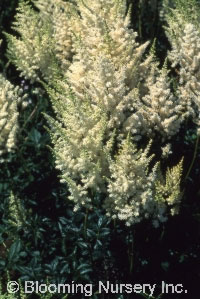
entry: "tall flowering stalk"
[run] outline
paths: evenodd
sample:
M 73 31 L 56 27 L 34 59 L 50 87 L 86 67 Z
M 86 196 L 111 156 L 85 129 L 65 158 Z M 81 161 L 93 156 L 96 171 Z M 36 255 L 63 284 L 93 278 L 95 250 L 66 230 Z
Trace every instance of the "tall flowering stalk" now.
M 196 0 L 182 1 L 176 1 L 176 8 L 169 13 L 167 17 L 168 25 L 166 28 L 166 32 L 171 43 L 172 49 L 169 53 L 168 56 L 172 64 L 172 67 L 175 68 L 178 73 L 177 95 L 180 101 L 182 113 L 185 119 L 190 118 L 197 126 L 197 132 L 200 136 L 200 42 L 199 9 Z
M 4 153 L 13 151 L 16 146 L 16 136 L 18 128 L 18 116 L 17 105 L 20 99 L 20 92 L 18 87 L 14 87 L 1 73 L 0 75 L 0 156 Z M 2 158 L 1 161 L 3 161 Z
M 54 89 L 47 87 L 57 116 L 56 120 L 47 116 L 50 126 L 50 133 L 54 147 L 53 151 L 56 159 L 56 166 L 61 172 L 61 181 L 68 184 L 70 194 L 69 198 L 74 201 L 76 211 L 81 205 L 91 209 L 93 205 L 93 197 L 99 192 L 104 199 L 103 206 L 111 217 L 123 220 L 128 225 L 138 222 L 145 217 L 153 216 L 154 222 L 166 222 L 168 211 L 179 203 L 180 195 L 180 181 L 182 166 L 182 162 L 170 170 L 171 175 L 163 176 L 159 170 L 159 163 L 152 162 L 156 159 L 154 155 L 150 155 L 150 144 L 145 148 L 140 150 L 138 141 L 141 137 L 149 135 L 150 127 L 152 134 L 156 130 L 165 140 L 178 131 L 180 123 L 179 115 L 175 116 L 178 111 L 174 110 L 177 101 L 170 93 L 169 85 L 166 78 L 168 74 L 163 70 L 160 74 L 152 54 L 144 58 L 148 43 L 140 45 L 136 42 L 137 35 L 130 27 L 130 19 L 126 9 L 125 1 L 103 0 L 87 1 L 77 0 L 76 4 L 80 15 L 77 20 L 77 25 L 79 29 L 73 37 L 75 52 L 72 63 L 66 71 L 63 80 L 56 81 Z M 170 184 L 171 188 L 167 193 L 163 192 Z M 149 101 L 153 96 L 153 102 Z M 154 167 L 149 165 L 153 163 Z
M 77 15 L 72 4 L 59 0 L 51 1 L 53 0 L 45 1 L 36 0 L 31 2 L 38 8 L 39 12 L 34 9 L 28 2 L 21 0 L 17 11 L 16 20 L 12 28 L 17 32 L 18 37 L 8 34 L 6 34 L 9 43 L 8 56 L 13 63 L 15 64 L 21 75 L 32 82 L 41 80 L 49 81 L 53 79 L 55 75 L 61 74 L 69 65 L 73 53 L 71 36 L 72 24 L 75 27 L 74 15 Z
M 0 154 L 11 151 L 15 148 L 16 142 L 16 135 L 18 127 L 18 117 L 17 104 L 19 97 L 18 92 L 18 88 L 16 88 L 0 74 Z

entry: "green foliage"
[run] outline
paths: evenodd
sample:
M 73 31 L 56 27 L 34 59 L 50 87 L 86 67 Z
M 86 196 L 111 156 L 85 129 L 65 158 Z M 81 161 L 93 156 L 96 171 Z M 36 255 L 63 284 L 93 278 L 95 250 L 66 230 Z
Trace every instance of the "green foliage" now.
M 199 20 L 200 16 L 199 12 L 200 4 L 198 0 L 187 0 L 189 1 L 183 0 L 176 0 L 175 3 L 175 11 L 181 15 L 185 21 L 186 22 L 194 24 L 199 26 Z M 176 14 L 175 12 L 174 15 Z

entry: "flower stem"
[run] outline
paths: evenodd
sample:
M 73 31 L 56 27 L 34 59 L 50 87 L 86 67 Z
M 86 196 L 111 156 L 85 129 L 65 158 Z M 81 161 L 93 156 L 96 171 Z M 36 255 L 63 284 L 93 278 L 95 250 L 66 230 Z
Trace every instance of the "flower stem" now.
M 194 164 L 195 158 L 196 160 L 197 153 L 199 142 L 200 136 L 197 136 L 196 143 L 195 142 L 195 147 L 193 157 L 189 168 L 185 177 L 185 182 L 189 176 L 189 175 Z

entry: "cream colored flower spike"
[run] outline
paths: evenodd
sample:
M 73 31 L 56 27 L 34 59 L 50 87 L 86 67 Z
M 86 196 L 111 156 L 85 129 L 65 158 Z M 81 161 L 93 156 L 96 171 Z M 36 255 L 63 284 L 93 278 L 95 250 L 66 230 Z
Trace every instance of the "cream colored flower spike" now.
M 16 20 L 14 24 L 13 28 L 20 36 L 18 39 L 15 35 L 6 34 L 9 44 L 8 55 L 10 59 L 25 78 L 30 80 L 33 82 L 43 79 L 49 82 L 54 79 L 56 75 L 61 75 L 62 71 L 66 71 L 70 63 L 72 56 L 72 41 L 71 37 L 72 33 L 72 24 L 75 24 L 74 17 L 76 13 L 72 5 L 63 1 L 33 1 L 40 11 L 38 12 L 31 7 L 31 5 L 21 1 L 17 10 Z
M 19 98 L 18 93 L 18 88 L 16 88 L 0 74 L 0 154 L 7 152 L 10 152 L 15 148 L 16 144 L 16 135 L 18 127 L 18 120 L 17 103 Z
M 70 194 L 68 198 L 74 202 L 74 211 L 83 206 L 92 210 L 95 195 L 100 195 L 108 216 L 124 221 L 127 226 L 139 222 L 144 218 L 150 217 L 159 223 L 166 221 L 170 210 L 170 204 L 175 205 L 180 201 L 179 182 L 176 179 L 177 186 L 173 184 L 168 173 L 165 181 L 158 171 L 158 163 L 153 163 L 153 157 L 150 153 L 150 144 L 140 150 L 138 141 L 141 137 L 149 135 L 149 130 L 161 133 L 164 139 L 176 134 L 179 129 L 178 108 L 175 112 L 176 102 L 170 91 L 167 73 L 164 69 L 159 73 L 157 65 L 153 63 L 153 54 L 144 59 L 144 52 L 148 43 L 139 45 L 136 39 L 137 35 L 129 26 L 129 15 L 126 15 L 126 1 L 106 0 L 76 0 L 80 14 L 78 20 L 80 31 L 74 40 L 75 53 L 72 63 L 66 73 L 64 79 L 56 82 L 55 90 L 49 90 L 57 120 L 47 116 L 51 130 L 51 135 L 56 161 L 56 166 L 61 172 L 61 182 L 66 183 Z M 167 199 L 162 191 L 166 184 L 171 185 Z M 173 199 L 170 190 L 176 190 Z M 177 178 L 182 176 L 177 171 Z M 151 168 L 147 166 L 151 163 Z

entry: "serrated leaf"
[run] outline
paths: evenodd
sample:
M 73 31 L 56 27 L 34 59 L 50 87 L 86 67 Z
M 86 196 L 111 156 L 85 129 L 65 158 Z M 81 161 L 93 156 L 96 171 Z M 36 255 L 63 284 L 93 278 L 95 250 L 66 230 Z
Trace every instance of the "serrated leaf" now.
M 59 217 L 59 223 L 60 221 L 63 225 L 67 225 L 68 224 L 68 220 L 64 217 Z
M 30 137 L 32 141 L 36 144 L 39 144 L 39 142 L 41 138 L 41 133 L 37 130 L 34 128 L 33 128 L 30 133 Z
M 101 229 L 100 230 L 99 236 L 101 237 L 104 237 L 110 234 L 110 230 L 107 228 L 103 228 Z
M 96 240 L 96 242 L 94 248 L 95 250 L 102 246 L 102 242 L 100 240 Z
M 82 263 L 84 264 L 79 265 L 77 269 L 78 270 L 80 270 L 84 268 L 89 268 L 90 266 L 90 265 L 86 263 Z
M 5 267 L 6 263 L 5 260 L 0 260 L 0 267 Z
M 97 223 L 98 227 L 99 229 L 102 225 L 103 221 L 103 217 L 100 217 L 98 221 L 98 225 Z
M 87 236 L 90 237 L 96 237 L 96 233 L 92 230 L 91 229 L 87 229 Z
M 80 272 L 81 275 L 88 274 L 86 273 L 92 272 L 92 269 L 90 268 L 86 269 L 85 269 L 81 271 Z
M 8 255 L 8 261 L 10 262 L 17 258 L 17 259 L 19 258 L 19 254 L 21 247 L 21 242 L 22 241 L 18 240 L 16 241 L 11 245 Z
M 82 249 L 84 249 L 88 248 L 88 245 L 84 242 L 78 242 L 78 246 Z

